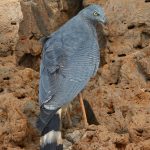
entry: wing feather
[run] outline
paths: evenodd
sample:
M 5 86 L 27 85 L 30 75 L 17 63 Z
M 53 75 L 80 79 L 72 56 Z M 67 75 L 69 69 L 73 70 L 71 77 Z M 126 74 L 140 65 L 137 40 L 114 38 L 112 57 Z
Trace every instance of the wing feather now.
M 73 22 L 68 24 L 70 24 L 70 25 L 62 27 L 62 28 L 49 37 L 49 39 L 46 38 L 43 49 L 43 53 L 42 57 L 40 75 L 39 96 L 40 104 L 46 103 L 47 101 L 57 101 L 57 104 L 62 102 L 58 102 L 61 98 L 59 97 L 64 97 L 64 101 L 66 99 L 67 102 L 67 98 L 62 94 L 69 94 L 71 99 L 70 94 L 65 92 L 76 93 L 82 90 L 82 89 L 93 74 L 95 67 L 95 59 L 94 62 L 92 56 L 95 52 L 94 50 L 91 54 L 91 49 L 93 50 L 93 47 L 95 47 L 95 35 L 93 34 L 88 34 L 91 32 L 88 25 L 83 23 L 78 25 L 80 26 L 76 26 Z M 71 85 L 68 85 L 69 82 L 79 87 L 74 91 L 71 91 L 70 90 Z M 77 87 L 73 87 L 74 90 Z M 97 51 L 97 48 L 94 49 Z M 75 96 L 73 95 L 72 95 L 73 98 Z M 57 97 L 57 100 L 56 99 L 56 98 L 53 97 Z M 62 104 L 64 103 L 63 101 Z

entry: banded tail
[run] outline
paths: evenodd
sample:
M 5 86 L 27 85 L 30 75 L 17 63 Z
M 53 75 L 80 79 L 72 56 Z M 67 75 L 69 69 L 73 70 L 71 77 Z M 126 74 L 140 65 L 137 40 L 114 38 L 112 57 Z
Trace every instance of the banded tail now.
M 56 112 L 57 111 L 53 111 L 45 110 L 43 114 L 43 112 L 41 112 L 40 117 L 37 123 L 37 127 L 43 132 L 41 132 L 40 145 L 40 150 L 63 150 L 63 147 L 61 133 L 61 109 L 60 109 Z

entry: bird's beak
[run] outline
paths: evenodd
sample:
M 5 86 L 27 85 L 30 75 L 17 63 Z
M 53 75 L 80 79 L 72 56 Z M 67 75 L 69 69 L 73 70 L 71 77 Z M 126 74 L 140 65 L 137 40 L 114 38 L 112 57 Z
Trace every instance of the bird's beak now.
M 109 33 L 108 22 L 106 19 L 103 23 L 102 21 L 101 23 L 103 30 L 104 33 L 107 37 Z
M 105 18 L 99 22 L 103 25 L 107 25 L 108 22 L 106 18 Z

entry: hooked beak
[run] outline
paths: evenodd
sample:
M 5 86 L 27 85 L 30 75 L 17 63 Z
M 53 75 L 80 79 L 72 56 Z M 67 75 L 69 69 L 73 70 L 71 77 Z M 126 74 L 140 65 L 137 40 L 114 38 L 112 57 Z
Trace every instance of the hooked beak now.
M 107 25 L 108 22 L 106 18 L 104 18 L 99 22 L 103 25 Z
M 105 20 L 100 22 L 102 26 L 105 37 L 106 36 L 110 35 L 109 34 L 109 29 L 107 25 L 108 25 L 108 22 L 106 18 Z

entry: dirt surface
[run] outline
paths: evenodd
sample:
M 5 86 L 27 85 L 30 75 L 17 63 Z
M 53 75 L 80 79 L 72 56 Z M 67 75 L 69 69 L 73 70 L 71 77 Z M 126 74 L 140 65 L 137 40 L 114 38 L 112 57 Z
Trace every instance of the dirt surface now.
M 42 36 L 47 35 L 55 30 L 70 18 L 76 14 L 82 7 L 92 3 L 96 3 L 103 6 L 108 19 L 107 31 L 105 33 L 105 38 L 101 34 L 101 28 L 98 27 L 99 38 L 104 40 L 100 44 L 101 48 L 101 66 L 96 76 L 93 77 L 83 92 L 84 99 L 88 100 L 94 112 L 99 125 L 91 125 L 85 128 L 83 124 L 82 116 L 78 100 L 76 99 L 72 104 L 70 108 L 71 112 L 72 126 L 68 126 L 65 112 L 63 122 L 64 126 L 63 130 L 64 146 L 65 150 L 150 150 L 150 18 L 150 2 L 147 0 L 87 0 L 79 1 L 70 0 L 54 1 L 50 2 L 46 0 L 41 1 L 39 0 L 30 1 L 26 0 L 1 0 L 0 5 L 0 95 L 0 149 L 5 150 L 39 150 L 39 136 L 35 128 L 35 122 L 39 111 L 38 100 L 39 60 L 40 62 L 41 46 L 39 40 Z

